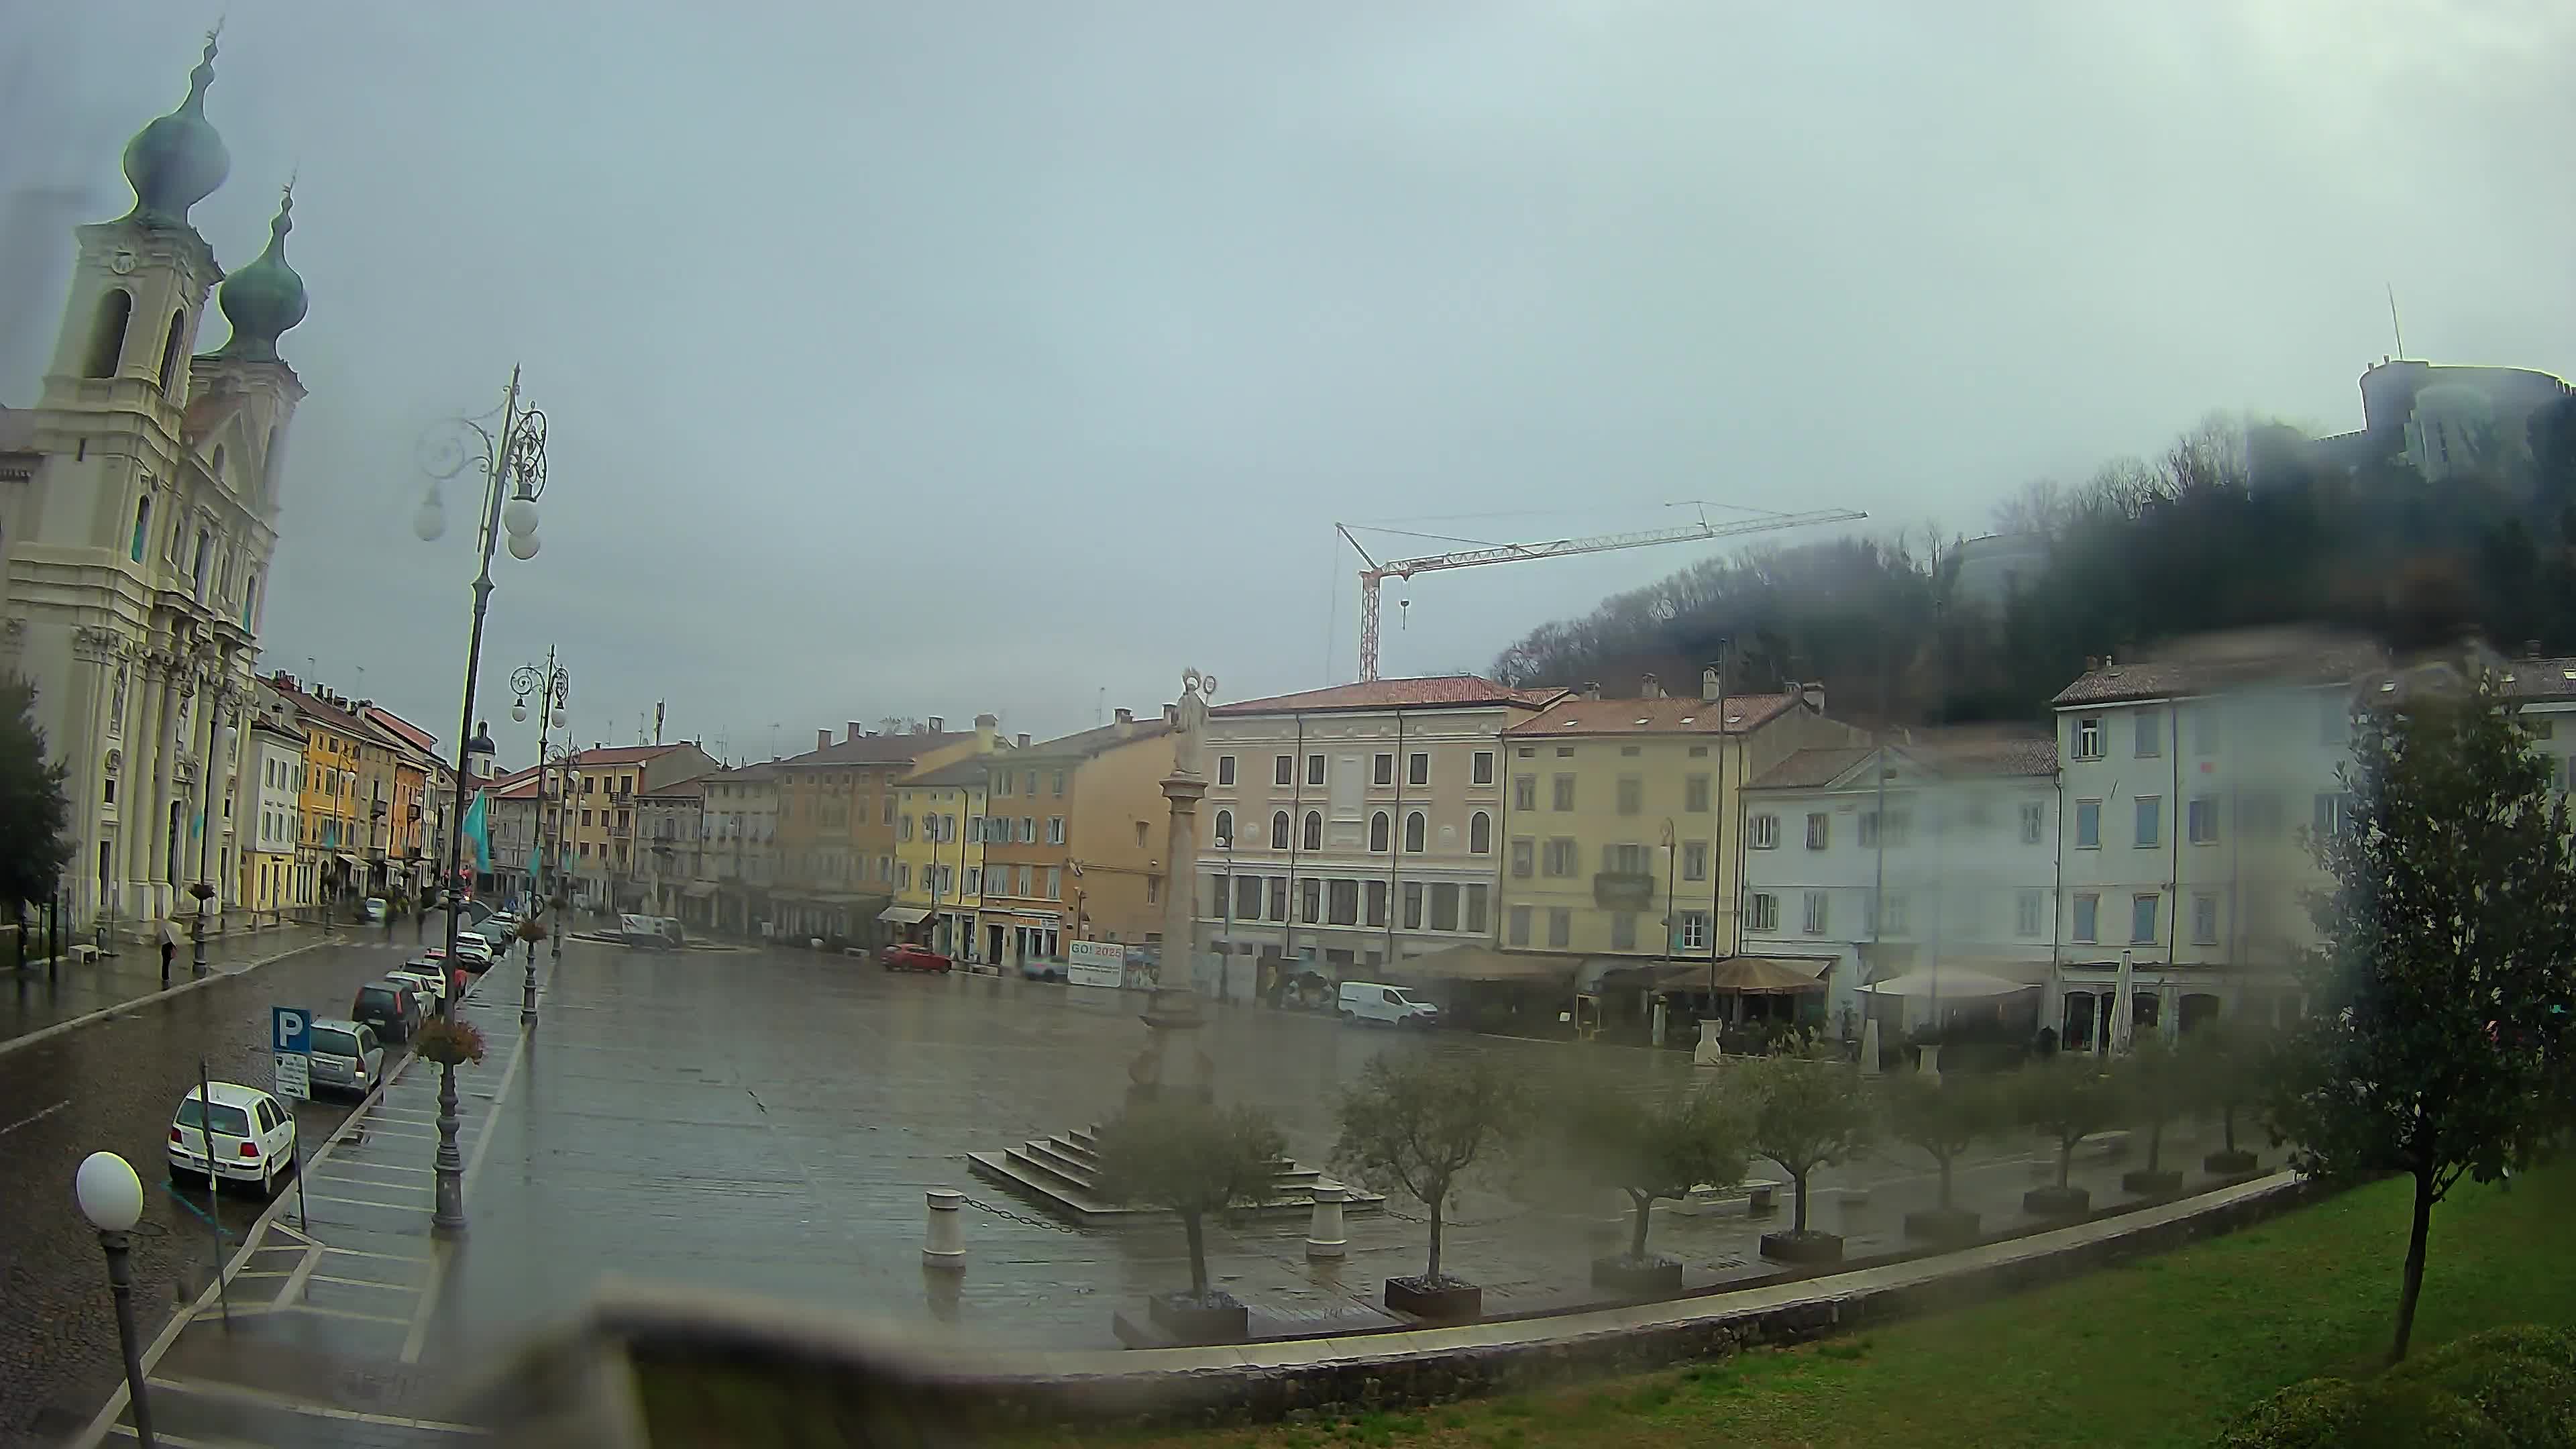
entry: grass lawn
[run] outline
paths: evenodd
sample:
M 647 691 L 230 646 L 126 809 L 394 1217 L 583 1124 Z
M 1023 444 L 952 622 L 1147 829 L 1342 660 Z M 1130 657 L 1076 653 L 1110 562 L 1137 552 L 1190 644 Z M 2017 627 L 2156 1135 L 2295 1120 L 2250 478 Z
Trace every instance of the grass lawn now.
M 2206 1445 L 2231 1413 L 2275 1389 L 2316 1373 L 2369 1373 L 2391 1339 L 2411 1184 L 2394 1180 L 2367 1187 L 2232 1236 L 2010 1298 L 1845 1339 L 1551 1391 L 1351 1421 L 1203 1434 L 1050 1435 L 1050 1442 L 1083 1446 L 1304 1449 L 1353 1444 L 1420 1446 L 1636 1446 L 1933 1446 Z M 2507 1322 L 2537 1322 L 2576 1329 L 2576 1162 L 2561 1161 L 2504 1191 L 2464 1182 L 2435 1214 L 2415 1344 L 2419 1351 L 2463 1333 Z

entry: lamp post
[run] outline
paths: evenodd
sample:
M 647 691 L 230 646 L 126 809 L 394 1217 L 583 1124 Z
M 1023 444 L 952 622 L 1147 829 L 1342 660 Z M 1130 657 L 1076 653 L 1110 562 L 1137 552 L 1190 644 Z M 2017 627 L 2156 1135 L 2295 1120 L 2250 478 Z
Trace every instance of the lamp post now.
M 75 1198 L 84 1217 L 97 1232 L 107 1263 L 136 1439 L 147 1449 L 155 1443 L 133 1306 L 130 1264 L 130 1233 L 140 1219 L 144 1201 L 142 1185 L 133 1168 L 120 1156 L 106 1150 L 92 1153 L 76 1171 Z
M 555 858 L 549 863 L 555 891 L 555 928 L 551 933 L 550 957 L 555 966 L 560 966 L 564 936 L 570 920 L 569 879 L 570 851 L 563 838 L 568 827 L 572 798 L 582 777 L 575 764 L 579 753 L 576 747 L 568 743 L 558 748 L 560 794 L 557 802 L 552 847 Z
M 530 696 L 536 696 L 539 727 L 538 816 L 533 844 L 530 919 L 542 919 L 546 876 L 545 837 L 546 782 L 549 771 L 548 738 L 551 727 L 564 722 L 568 700 L 568 674 L 557 662 L 555 650 L 551 647 L 544 668 L 526 664 L 513 672 L 512 685 L 516 697 L 512 711 L 513 720 L 525 722 Z M 523 943 L 523 993 L 521 1017 L 523 1031 L 534 1026 L 537 1016 L 534 970 L 535 941 L 531 938 Z M 561 921 L 549 921 L 551 931 L 559 936 Z
M 1224 934 L 1220 951 L 1220 968 L 1218 982 L 1218 996 L 1220 1000 L 1229 999 L 1231 958 L 1234 954 L 1232 910 L 1235 888 L 1234 838 L 1230 830 L 1218 838 L 1216 844 L 1223 853 L 1226 863 L 1224 899 L 1221 904 Z
M 478 516 L 479 569 L 472 585 L 473 604 L 460 719 L 459 770 L 454 804 L 457 826 L 451 833 L 448 865 L 451 877 L 461 874 L 464 818 L 475 783 L 476 746 L 487 760 L 493 751 L 487 733 L 464 738 L 475 727 L 474 709 L 495 549 L 506 529 L 510 554 L 523 561 L 534 558 L 540 548 L 538 502 L 546 485 L 547 417 L 542 411 L 520 403 L 520 368 L 513 367 L 496 431 L 473 419 L 456 419 L 446 431 L 424 440 L 422 463 L 433 479 L 414 520 L 414 532 L 425 542 L 436 542 L 445 532 L 445 510 L 438 484 L 471 469 L 482 472 L 485 490 Z M 442 1074 L 433 1230 L 445 1236 L 461 1236 L 465 1228 L 452 1068 Z M 462 927 L 462 897 L 451 892 L 445 960 L 454 963 Z

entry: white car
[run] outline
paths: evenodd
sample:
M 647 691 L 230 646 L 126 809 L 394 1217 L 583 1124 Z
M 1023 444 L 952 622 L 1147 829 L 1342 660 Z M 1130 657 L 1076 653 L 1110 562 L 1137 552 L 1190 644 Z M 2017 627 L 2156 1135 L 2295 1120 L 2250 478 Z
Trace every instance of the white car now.
M 417 995 L 421 997 L 424 1016 L 436 1015 L 446 995 L 447 985 L 444 974 L 433 967 L 426 969 L 415 966 L 387 972 L 386 979 L 405 983 L 413 987 Z
M 491 942 L 478 934 L 467 932 L 457 936 L 456 961 L 462 967 L 471 971 L 479 971 L 493 964 L 494 950 Z
M 266 1091 L 230 1082 L 209 1082 L 210 1103 L 194 1088 L 182 1099 L 170 1130 L 166 1156 L 173 1176 L 197 1177 L 216 1187 L 224 1180 L 256 1183 L 264 1197 L 273 1193 L 278 1182 L 291 1172 L 295 1160 L 296 1124 L 292 1113 Z M 206 1134 L 211 1127 L 211 1172 Z

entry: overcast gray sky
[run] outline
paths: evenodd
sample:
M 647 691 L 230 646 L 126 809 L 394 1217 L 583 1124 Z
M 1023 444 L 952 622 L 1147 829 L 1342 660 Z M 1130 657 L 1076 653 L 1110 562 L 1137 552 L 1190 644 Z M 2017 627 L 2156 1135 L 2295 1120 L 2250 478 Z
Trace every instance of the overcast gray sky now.
M 183 95 L 203 27 L 230 10 L 209 111 L 232 151 L 231 180 L 194 217 L 228 266 L 254 258 L 281 181 L 300 168 L 292 252 L 313 308 L 282 348 L 311 390 L 296 425 L 265 637 L 269 657 L 453 734 L 469 603 L 468 498 L 452 492 L 446 544 L 415 542 L 416 437 L 441 414 L 492 408 L 514 360 L 555 426 L 542 556 L 497 563 L 481 712 L 505 725 L 508 669 L 562 645 L 582 738 L 632 741 L 640 712 L 669 700 L 668 730 L 757 758 L 850 719 L 992 711 L 1039 736 L 1089 725 L 1101 703 L 1152 709 L 1195 664 L 1236 698 L 1352 677 L 1356 591 L 1337 518 L 1504 539 L 1672 523 L 1668 499 L 1866 508 L 1888 529 L 1933 520 L 1972 532 L 2019 482 L 2155 446 L 2211 408 L 2256 408 L 2339 430 L 2359 423 L 2358 372 L 2392 349 L 2383 284 L 2396 286 L 2413 355 L 2569 370 L 2576 201 L 2556 139 L 2576 130 L 2576 8 L 2557 0 L 2204 0 L 2200 3 L 1300 3 L 286 3 L 282 0 L 16 0 L 0 19 L 2 401 L 31 404 L 79 222 L 123 213 L 118 146 Z M 1387 673 L 1478 667 L 1525 629 L 1687 564 L 1707 550 L 1679 547 L 1422 579 L 1400 633 L 1390 593 Z

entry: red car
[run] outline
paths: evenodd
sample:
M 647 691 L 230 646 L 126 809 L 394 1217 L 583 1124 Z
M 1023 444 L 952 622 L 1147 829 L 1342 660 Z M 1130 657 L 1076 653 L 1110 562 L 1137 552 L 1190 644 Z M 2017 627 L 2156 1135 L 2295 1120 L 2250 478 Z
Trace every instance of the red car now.
M 907 970 L 938 973 L 948 973 L 952 968 L 952 959 L 925 946 L 912 943 L 895 943 L 884 948 L 880 956 L 885 970 Z

